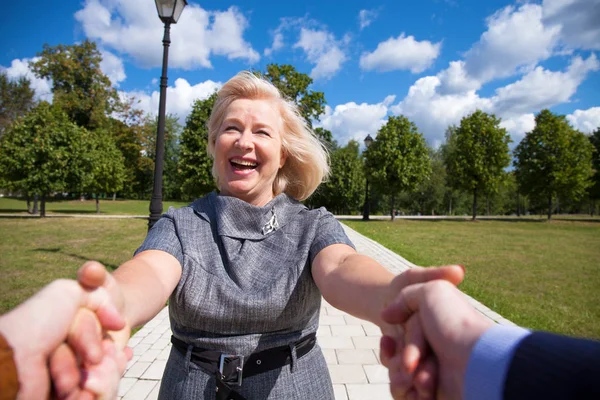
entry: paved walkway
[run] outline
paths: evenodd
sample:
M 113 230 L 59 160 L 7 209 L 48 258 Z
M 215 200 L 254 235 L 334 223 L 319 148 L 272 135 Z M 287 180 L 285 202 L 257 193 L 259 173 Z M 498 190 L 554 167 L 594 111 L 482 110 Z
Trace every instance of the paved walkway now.
M 323 300 L 321 308 L 320 325 L 317 336 L 325 356 L 334 386 L 336 400 L 385 400 L 390 399 L 387 371 L 380 363 L 378 353 L 381 333 L 377 326 L 369 322 L 358 319 L 336 309 Z M 119 399 L 130 400 L 157 399 L 161 379 L 171 347 L 170 340 L 171 334 L 167 307 L 130 339 L 129 344 L 133 349 L 134 354 L 121 381 L 119 392 Z M 391 271 L 397 274 L 415 266 L 414 265 L 376 242 L 345 226 L 345 230 L 359 252 L 373 258 Z M 475 300 L 467 296 L 469 302 L 485 316 L 501 324 L 512 325 L 512 323 Z

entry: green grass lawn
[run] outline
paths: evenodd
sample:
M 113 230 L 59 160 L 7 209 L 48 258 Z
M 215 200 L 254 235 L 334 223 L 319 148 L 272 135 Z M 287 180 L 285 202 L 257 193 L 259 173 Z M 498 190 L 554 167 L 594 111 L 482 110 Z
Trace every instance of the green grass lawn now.
M 98 260 L 110 269 L 114 269 L 132 256 L 134 251 L 142 242 L 147 231 L 147 221 L 139 219 L 120 219 L 116 220 L 94 219 L 48 218 L 44 219 L 2 218 L 0 222 L 0 294 L 0 313 L 4 313 L 30 296 L 43 286 L 56 278 L 75 278 L 77 269 L 87 260 Z
M 418 221 L 398 220 L 393 223 L 389 221 L 343 221 L 349 226 L 389 248 L 417 265 L 428 266 L 455 263 L 466 265 L 467 271 L 466 279 L 461 286 L 462 290 L 513 322 L 532 328 L 600 339 L 600 223 L 555 221 L 549 222 L 459 221 Z
M 116 200 L 108 199 L 104 200 L 100 199 L 100 214 L 116 214 L 120 215 L 124 214 L 133 215 L 149 215 L 149 200 Z M 65 213 L 82 214 L 96 214 L 96 208 L 95 200 L 87 200 L 83 201 L 75 200 L 63 200 L 59 201 L 48 201 L 46 204 L 46 210 L 47 214 L 61 214 Z M 0 198 L 0 213 L 21 214 L 27 214 L 27 204 L 25 200 L 10 198 Z M 162 210 L 166 211 L 169 206 L 180 207 L 189 204 L 189 202 L 182 202 L 164 201 Z

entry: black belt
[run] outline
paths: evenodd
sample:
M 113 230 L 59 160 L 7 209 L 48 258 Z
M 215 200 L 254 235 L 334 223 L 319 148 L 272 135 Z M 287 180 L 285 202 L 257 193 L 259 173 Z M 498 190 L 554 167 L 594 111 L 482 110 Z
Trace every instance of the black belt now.
M 216 400 L 246 400 L 237 392 L 230 386 L 241 386 L 243 378 L 247 378 L 264 372 L 283 367 L 291 363 L 293 359 L 292 352 L 295 347 L 297 360 L 308 353 L 314 346 L 316 342 L 316 334 L 312 333 L 289 345 L 276 347 L 251 354 L 244 363 L 244 356 L 226 354 L 216 351 L 193 347 L 190 361 L 197 365 L 209 373 L 215 373 L 217 384 L 216 389 L 217 395 Z M 188 344 L 172 336 L 171 341 L 175 348 L 183 354 L 187 354 Z

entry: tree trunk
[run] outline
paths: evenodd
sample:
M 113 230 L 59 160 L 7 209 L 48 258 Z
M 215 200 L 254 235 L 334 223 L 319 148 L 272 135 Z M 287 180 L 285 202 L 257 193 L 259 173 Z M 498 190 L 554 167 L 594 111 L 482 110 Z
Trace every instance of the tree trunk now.
M 595 200 L 591 200 L 591 203 L 590 216 L 594 217 L 592 216 L 594 216 L 595 208 Z
M 100 212 L 99 201 L 99 197 L 100 196 L 96 195 L 96 213 L 99 214 Z
M 113 193 L 112 201 L 116 201 L 116 193 L 117 192 Z
M 44 193 L 41 198 L 41 208 L 40 217 L 44 218 L 45 216 L 46 218 L 46 196 Z
M 394 210 L 395 196 L 393 192 L 392 191 L 391 198 L 391 220 L 392 222 L 395 221 L 395 214 Z
M 474 189 L 473 194 L 474 195 L 473 199 L 472 218 L 473 221 L 476 220 L 477 204 L 477 189 Z
M 486 198 L 486 215 L 489 216 L 490 214 L 490 204 L 489 195 L 487 195 Z
M 28 193 L 26 196 L 27 210 L 27 212 L 30 214 L 32 214 L 31 205 L 31 201 L 30 196 Z
M 449 201 L 449 215 L 452 215 L 452 196 L 450 196 Z
M 552 196 L 550 193 L 548 196 L 548 220 L 551 220 L 552 216 Z
M 520 205 L 520 196 L 518 190 L 517 193 L 517 215 L 519 218 L 521 214 Z
M 556 211 L 557 215 L 560 214 L 560 199 L 557 195 L 557 202 Z
M 39 214 L 38 213 L 38 206 L 39 198 L 38 194 L 35 194 L 34 196 L 34 200 L 32 213 L 35 215 Z

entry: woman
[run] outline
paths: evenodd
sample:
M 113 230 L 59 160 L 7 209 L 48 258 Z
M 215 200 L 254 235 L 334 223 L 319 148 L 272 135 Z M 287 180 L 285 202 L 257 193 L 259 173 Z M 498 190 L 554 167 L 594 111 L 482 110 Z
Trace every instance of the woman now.
M 397 278 L 370 258 L 357 254 L 339 223 L 326 209 L 308 210 L 300 201 L 309 197 L 328 173 L 326 150 L 307 126 L 294 104 L 284 99 L 271 83 L 248 72 L 242 72 L 227 82 L 219 92 L 209 123 L 209 152 L 214 159 L 213 172 L 220 192 L 208 195 L 181 209 L 170 209 L 154 226 L 132 260 L 125 263 L 107 281 L 107 287 L 124 314 L 129 327 L 116 335 L 124 344 L 129 336 L 129 328 L 143 324 L 156 315 L 168 299 L 173 339 L 173 347 L 166 366 L 159 399 L 333 399 L 332 386 L 324 358 L 314 338 L 318 324 L 321 294 L 333 306 L 386 328 L 379 314 L 389 299 L 408 283 L 446 277 L 445 270 L 415 271 Z M 95 268 L 83 267 L 82 278 Z

